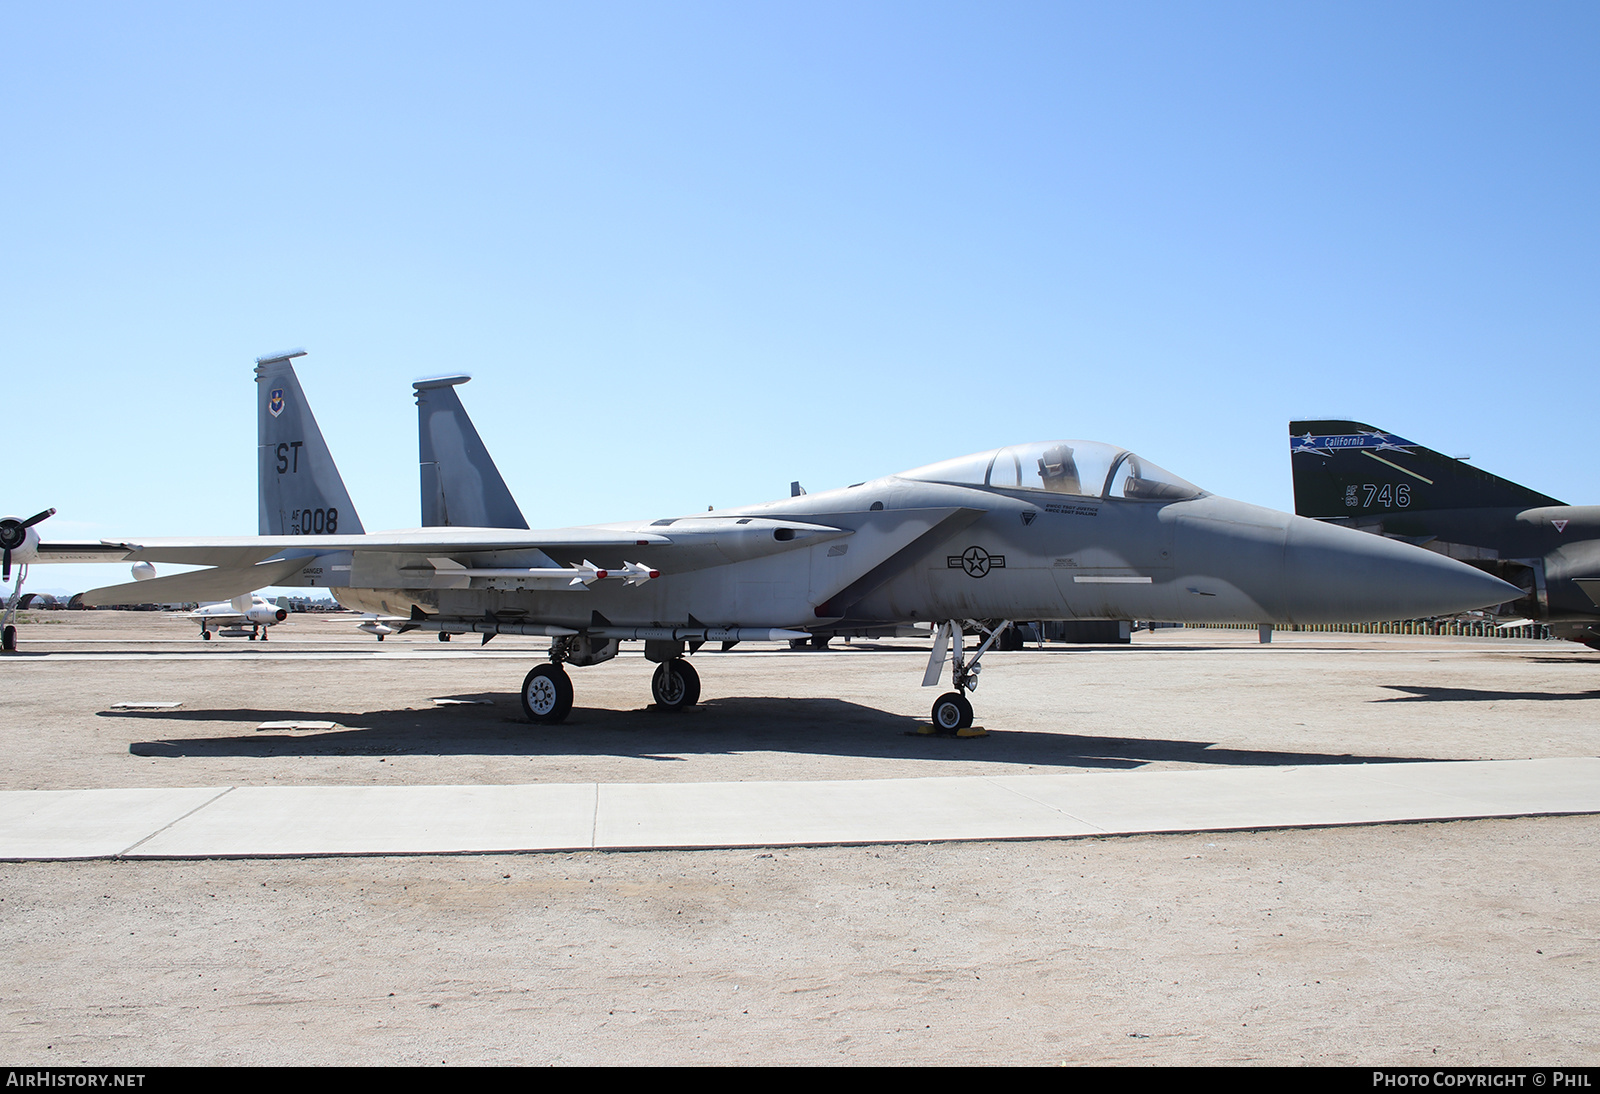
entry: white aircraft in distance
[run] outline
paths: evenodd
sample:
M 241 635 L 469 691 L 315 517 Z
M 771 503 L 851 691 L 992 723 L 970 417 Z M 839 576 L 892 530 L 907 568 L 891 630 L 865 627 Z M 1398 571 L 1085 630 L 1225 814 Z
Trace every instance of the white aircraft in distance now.
M 213 631 L 223 637 L 246 637 L 253 641 L 259 636 L 262 641 L 268 640 L 267 628 L 285 621 L 288 616 L 286 597 L 274 603 L 257 594 L 242 594 L 230 600 L 202 604 L 182 617 L 200 622 L 202 639 L 210 641 Z
M 258 358 L 259 536 L 134 539 L 87 544 L 40 544 L 32 521 L 0 521 L 0 544 L 20 562 L 116 560 L 203 565 L 206 569 L 85 592 L 84 605 L 225 597 L 269 585 L 327 588 L 347 609 L 406 618 L 401 630 L 549 636 L 552 647 L 523 680 L 522 703 L 530 722 L 557 723 L 568 715 L 575 695 L 566 669 L 610 661 L 625 641 L 643 641 L 657 707 L 678 710 L 698 702 L 701 681 L 686 657 L 708 642 L 784 641 L 932 623 L 934 642 L 922 685 L 936 686 L 948 659 L 953 689 L 933 703 L 932 721 L 947 732 L 970 726 L 980 660 L 1015 620 L 1143 620 L 1269 624 L 1360 622 L 1445 615 L 1515 600 L 1520 590 L 1471 566 L 1411 545 L 1215 496 L 1125 449 L 1092 441 L 1048 441 L 993 449 L 838 489 L 688 516 L 542 531 L 527 529 L 454 396 L 455 376 L 418 384 L 425 528 L 376 534 L 365 533 L 291 366 L 298 352 Z M 656 439 L 621 440 L 658 459 L 665 450 Z

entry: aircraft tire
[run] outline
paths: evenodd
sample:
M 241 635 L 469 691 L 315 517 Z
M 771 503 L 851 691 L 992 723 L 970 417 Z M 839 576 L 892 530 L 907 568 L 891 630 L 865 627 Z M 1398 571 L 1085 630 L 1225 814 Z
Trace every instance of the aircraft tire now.
M 560 666 L 548 663 L 537 666 L 526 675 L 522 688 L 522 706 L 529 721 L 536 724 L 558 724 L 566 718 L 572 706 L 574 691 L 570 679 Z
M 959 692 L 951 692 L 940 696 L 932 706 L 931 719 L 936 728 L 944 732 L 951 732 L 971 726 L 974 715 L 970 702 Z
M 674 658 L 659 665 L 652 679 L 652 694 L 658 707 L 665 710 L 678 710 L 697 705 L 700 693 L 700 682 L 697 671 L 683 658 Z
M 207 630 L 203 630 L 201 636 L 203 640 L 208 641 L 211 639 L 211 633 Z
M 832 635 L 813 635 L 810 641 L 810 645 L 813 650 L 822 651 L 827 649 L 832 639 Z
M 0 649 L 9 652 L 13 652 L 17 649 L 16 632 L 16 627 L 11 625 L 6 625 L 3 630 L 3 634 L 0 634 Z

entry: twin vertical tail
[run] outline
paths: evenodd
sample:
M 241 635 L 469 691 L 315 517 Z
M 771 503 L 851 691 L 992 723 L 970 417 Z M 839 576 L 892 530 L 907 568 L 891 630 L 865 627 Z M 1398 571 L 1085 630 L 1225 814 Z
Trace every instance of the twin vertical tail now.
M 362 535 L 362 524 L 304 395 L 291 362 L 306 352 L 299 350 L 257 359 L 258 409 L 259 528 L 261 535 Z
M 258 412 L 259 528 L 262 535 L 360 535 L 363 527 L 291 364 L 304 350 L 257 358 Z M 470 377 L 458 374 L 414 383 L 419 413 L 419 455 L 421 486 L 421 525 L 527 529 L 528 525 L 454 389 Z
M 1563 503 L 1468 464 L 1360 422 L 1339 420 L 1292 421 L 1289 427 L 1296 514 L 1316 518 L 1343 518 L 1359 522 L 1366 518 L 1420 511 L 1494 508 L 1529 508 Z
M 422 527 L 471 527 L 525 529 L 529 527 L 454 389 L 471 378 L 464 374 L 417 381 L 413 384 L 419 412 L 419 451 Z

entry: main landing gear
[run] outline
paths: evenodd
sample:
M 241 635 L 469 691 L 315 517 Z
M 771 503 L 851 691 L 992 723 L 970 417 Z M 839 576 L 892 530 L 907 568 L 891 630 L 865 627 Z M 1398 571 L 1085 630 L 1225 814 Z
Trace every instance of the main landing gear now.
M 526 675 L 522 689 L 522 706 L 529 721 L 538 724 L 555 724 L 564 720 L 570 711 L 574 696 L 573 686 L 564 668 L 558 662 L 538 665 Z
M 652 693 L 658 708 L 665 710 L 678 710 L 694 706 L 698 702 L 701 686 L 697 671 L 685 658 L 677 657 L 660 663 L 652 679 Z
M 19 565 L 16 581 L 11 594 L 0 614 L 0 650 L 14 653 L 17 649 L 17 631 L 16 622 L 18 606 L 22 595 L 22 590 L 28 571 L 27 565 Z M 8 548 L 7 553 L 8 566 L 10 553 Z
M 568 660 L 579 666 L 602 662 L 616 656 L 617 641 L 601 641 L 580 637 L 559 637 L 552 644 L 549 663 L 538 665 L 526 675 L 522 689 L 522 705 L 528 720 L 536 724 L 558 724 L 567 717 L 572 707 L 574 690 L 564 665 Z M 676 711 L 697 705 L 702 685 L 697 672 L 682 655 L 683 643 L 679 641 L 646 642 L 646 657 L 658 663 L 651 682 L 652 695 L 658 710 Z
M 942 733 L 956 733 L 971 727 L 974 716 L 972 705 L 964 693 L 975 690 L 981 670 L 980 658 L 990 649 L 996 646 L 1001 637 L 1011 627 L 1011 621 L 1003 620 L 991 628 L 977 621 L 967 620 L 965 625 L 986 636 L 969 662 L 965 659 L 963 621 L 952 620 L 940 625 L 935 634 L 935 641 L 922 686 L 934 686 L 938 683 L 947 647 L 954 646 L 951 651 L 953 691 L 942 695 L 932 704 L 931 717 L 934 727 Z

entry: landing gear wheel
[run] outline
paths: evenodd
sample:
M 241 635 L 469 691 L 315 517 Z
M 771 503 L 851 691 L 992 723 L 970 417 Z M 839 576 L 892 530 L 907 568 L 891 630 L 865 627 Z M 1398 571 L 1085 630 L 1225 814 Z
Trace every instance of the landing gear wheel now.
M 451 639 L 450 632 L 440 631 L 438 635 L 438 640 L 441 642 L 449 642 Z
M 9 652 L 13 652 L 17 649 L 16 634 L 16 627 L 11 625 L 6 625 L 3 630 L 3 634 L 0 634 L 0 649 Z
M 684 659 L 676 658 L 660 663 L 652 679 L 652 693 L 656 703 L 661 709 L 676 710 L 694 706 L 698 702 L 701 686 L 697 671 Z
M 564 720 L 570 711 L 573 702 L 574 692 L 570 679 L 559 665 L 546 663 L 536 666 L 525 678 L 522 689 L 522 706 L 529 721 L 538 724 L 556 724 Z
M 974 715 L 970 702 L 961 694 L 956 691 L 939 696 L 932 708 L 931 719 L 935 727 L 943 732 L 951 732 L 971 727 Z
M 212 638 L 211 633 L 207 630 L 203 630 L 201 636 L 203 640 L 208 641 Z
M 827 649 L 832 637 L 831 635 L 813 635 L 810 640 L 810 645 L 813 650 L 822 651 Z

